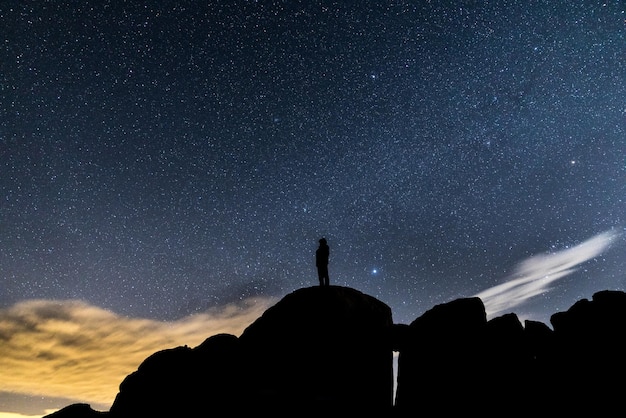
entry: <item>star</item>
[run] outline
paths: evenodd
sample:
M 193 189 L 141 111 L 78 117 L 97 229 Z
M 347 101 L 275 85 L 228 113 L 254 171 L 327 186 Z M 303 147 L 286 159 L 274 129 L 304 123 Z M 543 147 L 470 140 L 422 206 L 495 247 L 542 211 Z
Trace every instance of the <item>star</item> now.
M 623 230 L 626 218 L 624 115 L 626 61 L 623 57 L 623 6 L 609 1 L 602 8 L 496 2 L 463 5 L 463 14 L 455 2 L 394 2 L 382 8 L 366 2 L 358 7 L 342 1 L 321 8 L 314 2 L 222 2 L 177 7 L 154 1 L 147 8 L 118 1 L 79 7 L 75 2 L 33 0 L 0 10 L 3 48 L 0 135 L 0 313 L 42 302 L 73 301 L 122 317 L 170 323 L 225 309 L 231 319 L 244 311 L 247 301 L 273 301 L 297 289 L 318 284 L 314 255 L 319 237 L 327 236 L 331 249 L 331 279 L 379 298 L 389 305 L 397 323 L 409 323 L 436 304 L 487 291 L 525 273 L 538 278 L 565 256 L 567 268 L 559 271 L 550 292 L 539 292 L 519 307 L 526 318 L 549 323 L 549 316 L 596 291 L 626 287 Z M 620 231 L 606 246 L 593 239 L 615 229 Z M 589 261 L 589 240 L 596 245 Z

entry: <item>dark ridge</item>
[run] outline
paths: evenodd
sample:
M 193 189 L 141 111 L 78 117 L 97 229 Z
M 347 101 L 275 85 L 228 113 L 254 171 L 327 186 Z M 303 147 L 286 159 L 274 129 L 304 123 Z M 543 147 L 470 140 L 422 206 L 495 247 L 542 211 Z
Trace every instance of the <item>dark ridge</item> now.
M 131 374 L 124 379 L 110 411 L 96 412 L 87 404 L 74 404 L 47 416 L 57 418 L 189 416 L 271 414 L 275 416 L 323 414 L 327 416 L 349 416 L 362 415 L 404 417 L 476 413 L 489 416 L 540 414 L 570 415 L 575 414 L 606 415 L 622 406 L 623 380 L 626 364 L 623 359 L 626 324 L 626 293 L 619 291 L 602 291 L 577 302 L 567 311 L 554 314 L 550 321 L 554 330 L 541 322 L 526 321 L 523 327 L 516 314 L 507 314 L 487 321 L 483 302 L 477 298 L 463 298 L 435 306 L 409 324 L 393 324 L 391 309 L 379 300 L 351 288 L 330 286 L 303 288 L 288 295 L 267 310 L 238 337 L 228 334 L 212 335 L 194 349 L 184 346 L 160 351 L 150 356 Z M 396 396 L 393 400 L 392 351 L 399 352 Z

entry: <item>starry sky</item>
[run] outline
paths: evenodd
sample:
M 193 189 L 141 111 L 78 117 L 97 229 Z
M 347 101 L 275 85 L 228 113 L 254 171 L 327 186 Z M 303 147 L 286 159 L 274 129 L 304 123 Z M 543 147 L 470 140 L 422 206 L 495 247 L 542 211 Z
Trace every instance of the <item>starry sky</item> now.
M 28 1 L 4 0 L 0 5 L 0 348 L 0 417 L 41 416 L 43 411 L 81 401 L 108 408 L 122 379 L 154 350 L 185 344 L 192 346 L 218 331 L 238 333 L 268 306 L 298 288 L 318 285 L 314 254 L 321 236 L 328 239 L 330 284 L 353 287 L 390 305 L 396 323 L 409 323 L 434 305 L 477 294 L 483 298 L 490 316 L 510 311 L 549 324 L 549 316 L 603 289 L 625 290 L 626 282 L 626 5 L 620 1 L 412 1 L 355 3 L 344 1 Z M 100 376 L 105 347 L 114 353 L 137 353 L 106 379 Z M 65 367 L 78 378 L 55 379 Z M 94 358 L 70 358 L 89 351 Z M 34 386 L 32 370 L 42 377 Z M 81 361 L 90 368 L 71 369 Z M 91 379 L 94 389 L 82 392 Z

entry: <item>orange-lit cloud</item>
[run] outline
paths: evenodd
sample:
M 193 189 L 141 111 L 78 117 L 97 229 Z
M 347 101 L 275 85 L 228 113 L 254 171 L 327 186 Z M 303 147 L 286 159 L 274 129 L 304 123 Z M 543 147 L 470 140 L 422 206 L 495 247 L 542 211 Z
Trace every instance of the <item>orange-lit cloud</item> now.
M 40 418 L 43 416 L 41 415 L 26 415 L 18 413 L 4 412 L 0 412 L 0 418 Z M 46 415 L 55 412 L 55 410 L 45 410 L 44 414 Z
M 533 256 L 520 263 L 512 275 L 506 278 L 506 282 L 485 290 L 476 295 L 483 301 L 489 318 L 505 312 L 533 297 L 541 294 L 549 289 L 552 283 L 576 271 L 578 265 L 599 255 L 608 248 L 619 235 L 611 231 L 598 234 L 576 246 L 558 252 Z
M 183 345 L 197 346 L 210 336 L 222 333 L 238 335 L 270 306 L 275 300 L 258 298 L 249 300 L 237 305 L 230 305 L 172 322 L 160 322 L 152 320 L 124 317 L 103 309 L 78 301 L 71 300 L 65 301 L 33 300 L 21 302 L 0 311 L 0 392 L 66 398 L 91 404 L 94 409 L 108 410 L 118 391 L 119 385 L 126 376 L 136 370 L 141 362 L 156 351 Z M 0 411 L 0 417 L 12 416 Z

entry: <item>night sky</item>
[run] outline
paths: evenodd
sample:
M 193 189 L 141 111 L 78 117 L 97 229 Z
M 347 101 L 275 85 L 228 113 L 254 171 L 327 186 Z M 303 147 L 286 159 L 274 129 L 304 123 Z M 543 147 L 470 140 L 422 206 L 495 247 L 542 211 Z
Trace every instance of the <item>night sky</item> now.
M 414 1 L 357 3 L 316 1 L 4 1 L 0 5 L 0 324 L 0 353 L 11 351 L 10 339 L 45 319 L 66 320 L 71 306 L 126 321 L 143 321 L 171 328 L 211 311 L 233 318 L 260 300 L 270 303 L 297 289 L 318 284 L 314 254 L 321 236 L 328 239 L 330 284 L 353 287 L 390 305 L 396 323 L 409 323 L 436 304 L 480 294 L 492 314 L 508 311 L 549 324 L 549 316 L 600 290 L 626 288 L 626 33 L 626 5 L 620 1 Z M 16 406 L 23 395 L 70 397 L 66 393 L 0 383 L 0 410 L 36 414 Z M 492 305 L 486 297 L 493 288 L 513 291 L 495 295 Z M 0 365 L 0 381 L 14 373 Z M 120 371 L 118 383 L 138 365 Z

